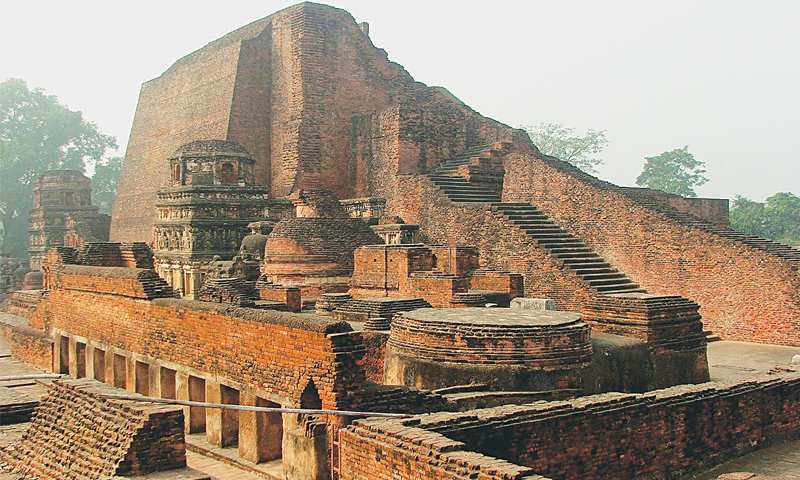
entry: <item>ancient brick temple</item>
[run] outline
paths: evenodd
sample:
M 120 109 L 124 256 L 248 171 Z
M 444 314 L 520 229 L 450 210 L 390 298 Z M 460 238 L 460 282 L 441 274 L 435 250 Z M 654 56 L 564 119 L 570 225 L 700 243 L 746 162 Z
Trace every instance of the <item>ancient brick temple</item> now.
M 91 204 L 91 180 L 78 170 L 55 170 L 43 173 L 35 182 L 33 192 L 33 207 L 30 213 L 28 240 L 31 270 L 40 270 L 42 256 L 51 247 L 62 245 L 78 247 L 88 242 L 108 241 L 110 219 L 107 215 L 99 213 L 99 208 Z
M 479 247 L 483 266 L 519 272 L 525 276 L 525 295 L 554 298 L 559 308 L 576 309 L 598 293 L 646 291 L 657 294 L 679 294 L 697 301 L 708 327 L 724 338 L 800 345 L 800 279 L 797 272 L 800 253 L 767 240 L 741 235 L 727 227 L 727 200 L 678 197 L 648 190 L 617 187 L 539 152 L 523 132 L 478 114 L 443 88 L 422 85 L 372 43 L 367 30 L 343 10 L 312 3 L 301 3 L 249 24 L 180 59 L 165 72 L 142 86 L 111 228 L 114 241 L 150 241 L 156 218 L 156 190 L 170 185 L 170 154 L 181 145 L 199 139 L 223 139 L 240 143 L 252 156 L 255 183 L 265 185 L 271 198 L 280 199 L 298 191 L 325 186 L 341 198 L 383 198 L 386 215 L 419 226 L 418 241 L 431 244 L 460 243 Z
M 207 480 L 189 460 L 278 480 L 514 480 L 647 478 L 677 480 L 773 442 L 800 438 L 800 369 L 783 364 L 721 381 L 712 376 L 709 330 L 724 338 L 800 346 L 800 255 L 778 244 L 739 234 L 727 227 L 727 201 L 687 198 L 608 184 L 537 150 L 524 133 L 478 114 L 445 90 L 417 83 L 369 39 L 369 28 L 338 8 L 303 2 L 249 24 L 180 59 L 163 74 L 142 87 L 112 222 L 112 242 L 69 240 L 38 246 L 39 275 L 17 268 L 12 279 L 21 288 L 0 305 L 0 328 L 15 359 L 62 376 L 40 398 L 9 394 L 1 384 L 0 420 L 30 421 L 21 438 L 9 443 L 0 434 L 0 466 L 24 479 L 158 478 L 165 480 Z

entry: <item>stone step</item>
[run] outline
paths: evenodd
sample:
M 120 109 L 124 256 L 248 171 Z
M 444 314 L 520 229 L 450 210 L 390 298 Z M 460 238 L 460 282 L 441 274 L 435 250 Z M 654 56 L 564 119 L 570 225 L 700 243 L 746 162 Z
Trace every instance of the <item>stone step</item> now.
M 470 197 L 461 196 L 457 197 L 449 197 L 450 200 L 456 203 L 488 203 L 495 200 L 495 198 L 490 196 L 482 197 L 474 196 L 476 197 Z
M 554 254 L 567 253 L 583 253 L 594 252 L 591 248 L 586 246 L 583 244 L 577 243 L 576 246 L 561 246 L 554 248 L 549 248 L 550 253 Z
M 498 202 L 493 205 L 493 208 L 501 209 L 511 207 L 525 207 L 536 208 L 531 205 L 527 203 L 515 202 Z
M 519 221 L 529 221 L 527 222 L 536 221 L 541 221 L 550 220 L 549 217 L 542 214 L 513 215 L 504 214 L 509 220 L 516 224 Z
M 569 242 L 574 240 L 574 237 L 568 236 L 564 234 L 559 233 L 550 235 L 544 233 L 540 234 L 536 233 L 529 233 L 528 235 L 533 238 L 537 240 L 541 244 L 559 244 Z
M 448 165 L 437 168 L 432 173 L 441 174 L 448 174 L 456 172 L 461 166 L 467 165 L 470 163 L 465 161 L 466 162 L 460 163 L 448 164 Z
M 593 287 L 596 291 L 603 293 L 621 293 L 623 292 L 628 293 L 637 290 L 642 292 L 645 290 L 640 288 L 640 286 L 632 282 L 626 281 L 628 282 L 609 285 L 605 285 Z
M 459 182 L 467 184 L 469 183 L 466 179 L 460 176 L 454 175 L 442 175 L 434 173 L 428 173 L 427 177 L 435 181 L 448 181 Z
M 558 249 L 573 249 L 590 248 L 583 242 L 577 238 L 573 237 L 568 241 L 557 244 L 550 245 L 548 246 L 551 251 Z
M 508 215 L 528 215 L 526 214 L 544 215 L 541 211 L 537 209 L 532 207 L 528 208 L 524 207 L 516 207 L 502 208 L 492 207 L 497 211 L 501 212 Z
M 443 187 L 448 186 L 452 187 L 459 186 L 463 187 L 472 185 L 459 177 L 448 177 L 447 179 L 441 178 L 431 178 L 431 181 L 438 187 Z
M 494 209 L 498 211 L 513 211 L 517 210 L 522 211 L 532 211 L 541 212 L 538 208 L 532 205 L 523 203 L 509 202 L 502 202 L 504 203 L 499 203 L 493 206 Z
M 574 269 L 573 265 L 584 265 L 590 262 L 595 262 L 598 264 L 604 262 L 603 258 L 597 255 L 591 257 L 565 258 L 558 258 L 563 264 L 572 269 Z
M 448 188 L 439 188 L 449 196 L 468 196 L 479 195 L 484 196 L 488 195 L 493 197 L 498 198 L 498 194 L 496 192 L 488 190 L 466 189 L 455 190 Z
M 557 226 L 547 227 L 531 227 L 521 226 L 520 228 L 531 236 L 540 235 L 554 234 L 565 235 L 569 234 Z
M 590 250 L 585 252 L 563 252 L 553 253 L 553 255 L 562 260 L 582 259 L 593 258 L 602 259 L 596 252 Z
M 508 219 L 516 224 L 520 224 L 543 223 L 553 225 L 557 225 L 550 218 L 543 214 L 536 213 L 518 214 L 509 214 L 505 212 L 502 212 Z
M 446 166 L 467 164 L 475 156 L 471 155 L 465 155 L 463 156 L 455 157 L 440 163 L 434 168 L 441 168 Z
M 556 223 L 550 220 L 534 219 L 528 220 L 517 220 L 513 221 L 514 224 L 521 227 L 526 226 L 534 227 L 538 226 L 542 226 L 547 227 L 554 226 L 559 227 Z
M 579 271 L 594 270 L 607 270 L 616 271 L 608 262 L 602 261 L 577 261 L 568 263 L 569 267 L 577 272 Z
M 521 223 L 513 222 L 515 226 L 523 230 L 529 230 L 536 231 L 534 230 L 550 231 L 556 229 L 563 232 L 564 231 L 559 225 L 552 223 L 548 224 L 536 223 Z
M 468 187 L 441 187 L 439 188 L 448 194 L 484 194 L 497 195 L 497 192 L 486 188 Z
M 451 193 L 455 194 L 464 193 L 470 194 L 475 193 L 484 193 L 491 194 L 497 196 L 498 192 L 494 190 L 488 188 L 482 187 L 466 186 L 456 185 L 437 185 L 437 187 L 447 193 Z
M 581 278 L 588 281 L 608 279 L 617 279 L 628 278 L 622 273 L 617 271 L 605 273 L 596 273 L 584 274 L 576 271 Z
M 707 330 L 704 330 L 703 333 L 705 336 L 708 343 L 714 342 L 722 340 L 720 336 L 711 331 Z
M 497 194 L 493 193 L 471 192 L 454 192 L 447 195 L 449 197 L 470 198 L 474 197 L 489 198 L 497 199 Z
M 600 286 L 604 286 L 623 285 L 621 284 L 630 285 L 634 283 L 629 279 L 623 275 L 619 277 L 606 279 L 602 279 L 594 278 L 588 279 L 585 277 L 581 277 L 594 287 Z

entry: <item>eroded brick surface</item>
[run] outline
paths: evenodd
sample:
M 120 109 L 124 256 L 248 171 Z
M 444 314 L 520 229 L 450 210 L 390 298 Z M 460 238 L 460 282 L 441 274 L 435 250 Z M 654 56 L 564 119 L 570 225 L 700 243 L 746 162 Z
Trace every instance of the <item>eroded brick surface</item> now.
M 491 479 L 526 478 L 534 472 L 547 477 L 567 479 L 602 478 L 639 478 L 672 479 L 776 440 L 796 437 L 800 423 L 800 372 L 753 378 L 741 383 L 685 385 L 638 395 L 611 393 L 564 401 L 505 406 L 459 413 L 439 413 L 402 420 L 370 419 L 357 421 L 340 435 L 343 480 L 381 478 L 484 478 Z
M 0 454 L 23 478 L 64 479 L 106 478 L 116 474 L 130 476 L 186 467 L 182 411 L 179 407 L 154 405 L 142 402 L 104 399 L 102 395 L 119 391 L 91 380 L 56 381 L 36 408 L 31 424 L 19 443 L 9 446 Z

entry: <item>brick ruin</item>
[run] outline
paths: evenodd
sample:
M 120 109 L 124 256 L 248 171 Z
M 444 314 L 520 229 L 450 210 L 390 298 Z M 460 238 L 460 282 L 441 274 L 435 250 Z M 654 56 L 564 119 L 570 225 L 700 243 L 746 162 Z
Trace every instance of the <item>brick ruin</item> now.
M 524 274 L 526 296 L 553 298 L 559 308 L 576 310 L 597 293 L 642 291 L 662 295 L 678 294 L 699 302 L 708 327 L 723 338 L 798 346 L 800 335 L 800 282 L 797 271 L 800 254 L 779 244 L 739 234 L 727 227 L 727 201 L 683 198 L 643 189 L 622 188 L 594 178 L 561 161 L 541 154 L 522 132 L 480 115 L 441 87 L 430 87 L 415 81 L 400 65 L 391 62 L 347 12 L 323 5 L 303 2 L 251 23 L 182 58 L 160 76 L 142 85 L 111 228 L 113 241 L 151 241 L 157 190 L 169 185 L 169 155 L 182 145 L 198 139 L 223 139 L 240 143 L 253 157 L 255 182 L 266 186 L 270 198 L 281 199 L 305 189 L 329 188 L 341 199 L 378 198 L 385 202 L 384 215 L 419 227 L 418 241 L 429 244 L 461 244 L 477 246 L 484 266 Z
M 361 419 L 340 435 L 343 479 L 364 480 L 391 473 L 391 478 L 402 479 L 429 478 L 458 480 L 472 478 L 503 479 L 668 478 L 678 478 L 695 470 L 699 462 L 714 465 L 723 457 L 750 450 L 766 438 L 794 438 L 800 419 L 797 408 L 800 375 L 796 372 L 781 378 L 760 378 L 745 385 L 706 384 L 675 387 L 639 395 L 611 393 L 571 400 L 496 407 L 461 413 L 437 413 L 402 419 Z M 720 416 L 726 420 L 719 422 L 714 416 Z
M 38 406 L 25 438 L 13 447 L 35 459 L 28 466 L 7 452 L 2 455 L 18 471 L 55 479 L 77 464 L 75 478 L 93 478 L 99 471 L 141 476 L 145 463 L 178 480 L 185 449 L 220 456 L 253 470 L 269 464 L 271 477 L 279 480 L 637 478 L 676 479 L 763 445 L 799 436 L 800 374 L 789 367 L 737 382 L 711 383 L 706 349 L 710 330 L 724 338 L 800 346 L 798 255 L 781 245 L 736 233 L 728 227 L 726 200 L 692 199 L 607 184 L 539 151 L 522 132 L 478 114 L 442 88 L 423 86 L 372 44 L 366 28 L 341 9 L 304 2 L 247 25 L 185 57 L 142 87 L 111 225 L 111 241 L 69 234 L 36 252 L 41 271 L 36 277 L 12 262 L 3 263 L 19 289 L 3 302 L 0 325 L 15 358 L 79 380 L 62 380 Z M 174 400 L 250 406 L 361 411 L 361 415 L 247 411 L 189 405 L 158 407 L 139 398 L 129 405 L 106 397 L 120 392 Z M 129 432 L 113 439 L 86 430 L 89 421 Z M 145 442 L 131 426 L 152 422 Z M 378 418 L 375 413 L 403 413 L 405 418 Z M 122 405 L 135 414 L 117 418 Z M 143 461 L 156 450 L 159 460 Z
M 17 448 L 0 453 L 0 459 L 15 465 L 15 473 L 43 478 L 82 479 L 86 478 L 133 477 L 161 471 L 180 469 L 186 466 L 185 447 L 183 441 L 183 413 L 180 407 L 158 406 L 151 403 L 103 398 L 103 394 L 116 393 L 110 388 L 98 383 L 85 380 L 71 380 L 55 383 L 44 399 L 39 402 L 31 425 Z M 55 425 L 64 432 L 60 436 L 52 434 Z M 105 412 L 103 416 L 96 416 L 97 411 Z
M 55 170 L 42 173 L 34 184 L 33 193 L 33 206 L 31 210 L 28 237 L 30 268 L 35 271 L 41 270 L 42 257 L 49 248 L 62 245 L 74 247 L 79 247 L 89 242 L 108 241 L 110 220 L 109 215 L 99 214 L 99 208 L 91 204 L 91 180 L 78 170 Z
M 208 140 L 190 142 L 177 149 L 170 157 L 170 187 L 159 190 L 157 203 L 158 219 L 154 228 L 154 243 L 156 269 L 177 291 L 190 298 L 197 296 L 215 261 L 229 261 L 247 233 L 248 224 L 268 216 L 266 187 L 255 184 L 253 170 L 254 161 L 244 148 L 234 142 Z

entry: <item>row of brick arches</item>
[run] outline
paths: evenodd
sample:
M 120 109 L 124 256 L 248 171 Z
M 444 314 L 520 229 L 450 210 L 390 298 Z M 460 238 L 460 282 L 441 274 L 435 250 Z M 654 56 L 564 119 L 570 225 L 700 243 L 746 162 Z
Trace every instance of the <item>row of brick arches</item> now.
M 64 333 L 55 331 L 54 354 L 55 371 L 77 378 L 91 378 L 127 391 L 154 397 L 214 403 L 233 404 L 266 407 L 281 407 L 279 403 L 219 382 L 216 378 L 203 375 L 180 366 L 147 360 L 138 355 Z M 278 461 L 282 458 L 282 448 L 284 433 L 284 423 L 296 421 L 292 418 L 283 419 L 284 415 L 297 415 L 272 412 L 254 412 L 225 409 L 196 407 L 184 407 L 185 425 L 188 448 L 198 439 L 208 448 L 227 449 L 228 454 L 233 453 L 248 463 L 257 464 Z M 319 408 L 319 396 L 313 383 L 309 383 L 303 396 L 303 406 L 307 408 Z

